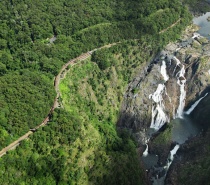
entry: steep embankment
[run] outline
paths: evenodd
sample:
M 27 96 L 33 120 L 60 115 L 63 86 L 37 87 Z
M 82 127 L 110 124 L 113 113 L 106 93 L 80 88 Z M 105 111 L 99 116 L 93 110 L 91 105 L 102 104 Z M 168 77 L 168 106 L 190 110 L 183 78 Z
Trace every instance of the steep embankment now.
M 104 48 L 109 48 L 112 46 L 116 45 L 118 43 L 112 43 L 114 44 L 109 44 L 99 48 L 95 48 L 95 49 L 86 53 L 84 53 L 77 57 L 73 59 L 72 59 L 65 64 L 64 64 L 60 70 L 58 75 L 55 77 L 54 82 L 54 87 L 56 92 L 56 96 L 55 98 L 52 106 L 44 120 L 38 125 L 35 127 L 30 129 L 27 133 L 20 137 L 16 140 L 11 143 L 0 151 L 0 157 L 7 153 L 8 151 L 13 149 L 20 144 L 20 142 L 29 137 L 33 132 L 37 131 L 40 127 L 44 126 L 49 122 L 50 118 L 50 115 L 51 117 L 53 113 L 55 108 L 57 108 L 61 106 L 59 101 L 60 95 L 59 86 L 61 78 L 64 78 L 67 71 L 68 66 L 72 66 L 81 61 L 85 60 L 90 57 L 93 52 Z
M 140 144 L 144 144 L 146 138 L 145 131 L 150 126 L 156 129 L 160 128 L 165 122 L 169 122 L 174 117 L 180 117 L 185 106 L 195 101 L 204 94 L 206 89 L 210 83 L 210 78 L 208 70 L 210 69 L 209 62 L 209 44 L 203 44 L 207 42 L 204 38 L 193 36 L 194 29 L 188 29 L 181 40 L 173 44 L 169 44 L 162 52 L 160 52 L 150 64 L 145 66 L 141 72 L 136 76 L 128 86 L 121 110 L 121 114 L 119 122 L 119 126 L 131 129 L 138 139 Z
M 210 153 L 209 149 L 210 143 L 210 133 L 209 129 L 210 123 L 209 119 L 210 107 L 210 97 L 208 93 L 200 102 L 197 107 L 193 110 L 192 114 L 192 118 L 198 123 L 203 126 L 203 133 L 197 137 L 190 140 L 183 145 L 178 152 L 177 155 L 178 156 L 174 162 L 170 170 L 166 179 L 166 185 L 183 185 L 187 184 L 198 185 L 208 184 L 210 179 L 209 177 L 210 169 L 209 171 L 210 161 Z
M 210 81 L 210 59 L 210 43 L 204 38 L 194 33 L 196 27 L 189 27 L 178 42 L 167 45 L 165 49 L 159 53 L 149 65 L 145 65 L 143 69 L 133 80 L 128 87 L 122 104 L 121 115 L 119 121 L 119 126 L 122 128 L 126 127 L 131 130 L 137 139 L 140 147 L 146 143 L 147 143 L 150 136 L 150 127 L 156 130 L 160 129 L 165 123 L 169 123 L 173 118 L 182 117 L 184 111 L 189 109 L 191 105 L 200 99 L 199 103 L 192 113 L 191 116 L 198 124 L 203 125 L 207 128 L 209 123 L 208 119 L 209 105 L 209 95 L 205 95 L 209 91 Z M 151 138 L 149 142 L 149 152 L 158 154 L 159 158 L 159 164 L 165 164 L 170 150 L 173 145 L 172 133 L 171 133 L 173 125 L 171 125 L 166 130 L 156 137 Z M 189 155 L 189 151 L 193 151 L 193 148 L 198 147 L 195 151 L 195 154 L 199 149 L 199 144 L 206 140 L 210 135 L 206 133 L 205 137 L 200 136 L 200 137 L 189 142 L 181 148 L 179 154 L 182 156 L 181 163 L 186 164 L 191 161 L 193 165 L 193 160 L 187 160 L 187 155 Z M 170 172 L 166 181 L 170 183 L 170 179 L 174 179 L 173 174 L 178 173 L 177 177 L 184 178 L 177 171 L 181 166 L 174 168 L 173 172 Z M 203 142 L 205 143 L 201 150 L 206 154 L 206 146 L 208 146 L 208 142 Z M 195 158 L 195 162 L 202 155 L 197 154 Z M 176 180 L 172 183 L 176 184 Z M 176 164 L 179 165 L 179 160 Z M 184 162 L 185 158 L 187 162 Z
M 203 134 L 200 135 L 195 138 L 192 139 L 187 142 L 182 146 L 181 146 L 171 167 L 166 178 L 166 184 L 169 185 L 188 185 L 186 184 L 198 185 L 209 184 L 209 180 L 210 180 L 209 176 L 210 170 L 209 172 L 210 160 L 209 156 L 210 154 L 209 150 L 210 142 L 210 134 L 208 129 L 207 133 Z

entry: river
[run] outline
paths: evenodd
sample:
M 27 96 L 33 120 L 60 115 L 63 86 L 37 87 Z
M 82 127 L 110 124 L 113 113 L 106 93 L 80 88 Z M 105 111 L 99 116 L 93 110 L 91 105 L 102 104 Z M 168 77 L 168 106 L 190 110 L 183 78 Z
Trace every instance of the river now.
M 200 28 L 198 32 L 199 34 L 209 39 L 210 41 L 210 21 L 209 21 L 206 19 L 210 16 L 210 12 L 208 12 L 202 15 L 203 16 L 196 17 L 193 19 L 193 23 L 199 26 Z
M 165 86 L 169 78 L 168 76 L 168 72 L 166 69 L 165 61 L 162 62 L 160 73 L 162 74 L 164 81 L 158 85 L 157 90 L 152 94 L 148 97 L 153 101 L 152 114 L 152 119 L 151 123 L 150 130 L 153 129 L 153 133 L 157 131 L 168 121 L 172 127 L 171 137 L 171 141 L 174 143 L 169 154 L 167 159 L 164 164 L 158 163 L 159 159 L 159 156 L 155 154 L 150 154 L 149 151 L 148 144 L 146 144 L 146 149 L 143 154 L 142 159 L 148 172 L 150 173 L 151 179 L 150 179 L 153 185 L 164 185 L 165 178 L 168 170 L 173 161 L 177 151 L 179 150 L 179 147 L 189 139 L 197 135 L 202 132 L 202 127 L 194 122 L 191 118 L 190 114 L 194 109 L 208 94 L 207 93 L 199 99 L 193 103 L 189 109 L 184 112 L 186 94 L 185 81 L 186 83 L 185 74 L 185 67 L 174 55 L 173 59 L 177 61 L 177 66 L 179 66 L 180 70 L 176 75 L 177 83 L 180 87 L 179 104 L 178 108 L 173 120 L 170 121 L 165 112 L 164 102 L 163 95 L 166 94 L 167 96 L 167 90 Z M 202 36 L 208 38 L 210 41 L 210 21 L 206 20 L 210 16 L 210 12 L 207 13 L 193 19 L 193 23 L 199 26 L 200 28 L 197 32 Z M 175 67 L 174 71 L 177 69 Z
M 195 136 L 201 132 L 202 131 L 202 127 L 197 124 L 193 122 L 189 115 L 184 114 L 183 113 L 182 118 L 177 118 L 171 121 L 172 129 L 171 137 L 171 141 L 176 144 L 171 150 L 165 163 L 166 164 L 160 165 L 158 162 L 158 157 L 156 154 L 152 154 L 148 153 L 148 149 L 147 147 L 142 158 L 143 161 L 146 169 L 151 171 L 152 177 L 151 181 L 153 185 L 163 185 L 168 170 L 173 161 L 175 155 L 179 148 L 181 144 L 185 143 L 185 141 Z

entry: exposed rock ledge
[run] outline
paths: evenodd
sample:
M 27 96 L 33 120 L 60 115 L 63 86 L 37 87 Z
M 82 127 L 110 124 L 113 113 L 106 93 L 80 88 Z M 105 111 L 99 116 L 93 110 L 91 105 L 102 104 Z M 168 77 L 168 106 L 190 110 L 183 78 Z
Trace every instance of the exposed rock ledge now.
M 163 58 L 166 63 L 169 79 L 165 84 L 167 92 L 163 97 L 167 115 L 172 118 L 174 114 L 174 108 L 177 109 L 179 102 L 180 88 L 177 84 L 177 75 L 176 63 L 172 56 L 176 56 L 182 63 L 185 67 L 186 88 L 186 106 L 189 106 L 193 102 L 198 99 L 201 95 L 205 93 L 206 89 L 210 84 L 210 43 L 204 38 L 194 34 L 197 28 L 196 26 L 190 26 L 186 31 L 178 42 L 167 45 L 165 49 L 156 55 L 153 61 L 148 65 L 144 64 L 141 71 L 139 73 L 130 83 L 125 94 L 121 109 L 121 114 L 119 119 L 118 126 L 127 128 L 131 130 L 137 139 L 140 146 L 144 145 L 147 138 L 147 132 L 151 122 L 152 106 L 153 102 L 149 99 L 149 95 L 156 91 L 158 84 L 163 83 L 164 79 L 160 72 Z

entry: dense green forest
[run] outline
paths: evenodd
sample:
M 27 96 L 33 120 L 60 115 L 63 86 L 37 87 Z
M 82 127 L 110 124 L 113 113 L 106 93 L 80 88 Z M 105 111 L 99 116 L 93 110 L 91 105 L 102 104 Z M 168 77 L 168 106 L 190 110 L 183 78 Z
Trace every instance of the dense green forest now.
M 209 184 L 210 177 L 209 179 L 210 167 L 210 132 L 208 128 L 208 130 L 204 135 L 206 136 L 202 136 L 190 143 L 189 146 L 185 146 L 185 149 L 188 149 L 189 153 L 193 154 L 192 155 L 186 159 L 182 165 L 178 166 L 177 175 L 176 173 L 177 182 L 184 185 L 191 184 L 197 185 L 208 184 Z
M 49 98 L 46 97 L 38 100 L 39 105 L 29 109 L 36 114 L 26 114 L 24 117 L 19 114 L 12 114 L 12 112 L 20 111 L 17 107 L 12 105 L 12 102 L 7 102 L 6 97 L 1 97 L 2 105 L 0 108 L 2 113 L 1 119 L 5 122 L 1 127 L 1 131 L 9 139 L 5 139 L 3 135 L 0 136 L 2 141 L 6 140 L 9 142 L 0 142 L 1 148 L 22 134 L 24 130 L 30 129 L 32 125 L 38 125 L 43 119 L 50 107 L 46 110 L 46 106 L 52 104 L 53 88 L 53 78 L 58 72 L 62 65 L 70 59 L 75 57 L 84 52 L 104 45 L 110 43 L 121 41 L 128 39 L 136 39 L 153 35 L 159 37 L 158 32 L 175 22 L 181 16 L 181 20 L 177 26 L 175 31 L 167 32 L 161 41 L 162 46 L 170 39 L 176 39 L 178 35 L 185 25 L 189 22 L 190 16 L 179 2 L 171 2 L 166 0 L 157 2 L 153 1 L 148 1 L 142 2 L 132 1 L 129 3 L 122 1 L 103 1 L 99 2 L 91 1 L 79 1 L 73 2 L 55 1 L 45 1 L 41 3 L 38 1 L 27 1 L 10 1 L 10 3 L 3 1 L 0 2 L 1 11 L 0 46 L 0 82 L 3 83 L 6 75 L 8 77 L 15 74 L 22 76 L 27 72 L 33 76 L 33 72 L 38 76 L 45 76 L 45 84 L 41 83 L 42 87 L 35 86 L 26 92 L 25 86 L 19 85 L 22 81 L 16 82 L 19 94 L 30 94 L 31 98 L 30 104 L 37 104 L 37 100 L 36 96 L 42 96 L 42 89 L 48 90 Z M 21 102 L 22 109 L 28 110 L 28 95 L 21 97 L 11 98 L 15 101 Z M 3 104 L 8 104 L 9 108 L 5 113 Z M 50 38 L 56 35 L 56 40 L 51 43 Z M 28 86 L 33 86 L 33 82 L 28 79 Z M 25 122 L 24 124 L 12 123 L 17 118 L 19 123 Z M 14 130 L 22 130 L 22 131 L 14 132 L 10 129 L 11 125 Z M 26 120 L 33 120 L 34 123 L 26 122 Z M 10 87 L 6 85 L 7 90 L 9 91 Z M 39 119 L 36 115 L 40 115 Z M 22 70 L 26 71 L 23 74 Z
M 199 13 L 197 14 L 204 13 L 210 11 L 210 4 L 209 0 L 182 0 L 184 4 L 188 6 L 191 11 L 195 14 Z
M 148 61 L 157 51 L 170 41 L 178 39 L 181 32 L 190 21 L 191 16 L 184 6 L 178 1 L 160 0 L 162 1 L 148 0 L 138 1 L 110 0 L 102 1 L 88 0 L 67 1 L 61 0 L 34 1 L 28 0 L 20 1 L 9 0 L 11 1 L 0 1 L 0 82 L 1 86 L 0 105 L 0 148 L 3 148 L 32 128 L 41 123 L 44 118 L 48 113 L 55 97 L 55 92 L 53 88 L 53 79 L 58 73 L 62 65 L 71 59 L 85 52 L 110 43 L 119 43 L 109 49 L 103 49 L 95 52 L 90 60 L 70 68 L 70 72 L 60 86 L 62 97 L 63 108 L 55 110 L 49 125 L 37 131 L 27 140 L 23 141 L 17 149 L 0 158 L 0 184 L 145 184 L 145 179 L 138 160 L 135 143 L 128 132 L 124 131 L 117 132 L 115 124 L 117 120 L 120 106 L 125 88 L 131 78 L 144 62 Z M 159 32 L 167 28 L 177 21 L 175 26 L 160 34 Z

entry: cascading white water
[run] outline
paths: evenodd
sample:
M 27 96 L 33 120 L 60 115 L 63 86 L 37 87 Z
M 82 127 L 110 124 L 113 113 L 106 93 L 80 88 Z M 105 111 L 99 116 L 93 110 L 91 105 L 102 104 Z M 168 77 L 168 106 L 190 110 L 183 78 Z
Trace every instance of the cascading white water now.
M 166 166 L 164 166 L 164 169 L 168 170 L 172 162 L 173 162 L 174 156 L 178 150 L 180 146 L 177 144 L 170 152 L 170 157 L 169 155 L 168 161 Z
M 169 118 L 165 112 L 165 107 L 163 101 L 163 97 L 161 96 L 165 93 L 168 97 L 165 86 L 164 84 L 158 84 L 158 86 L 155 92 L 154 93 L 149 95 L 149 99 L 152 99 L 155 103 L 152 107 L 152 117 L 151 124 L 150 128 L 154 128 L 155 130 L 159 130 L 165 123 L 170 121 Z M 162 64 L 160 70 L 160 72 L 162 75 L 165 82 L 169 79 L 169 76 L 167 75 L 166 64 L 164 60 L 163 59 Z
M 205 98 L 208 94 L 207 92 L 206 94 L 194 103 L 185 113 L 185 114 L 189 115 L 195 108 L 203 98 Z
M 150 128 L 154 128 L 157 132 L 165 123 L 170 121 L 170 116 L 169 118 L 168 112 L 170 111 L 170 115 L 173 114 L 174 121 L 181 120 L 186 126 L 186 121 L 188 117 L 182 114 L 190 114 L 195 108 L 203 98 L 204 98 L 208 95 L 206 94 L 194 103 L 190 108 L 190 109 L 185 112 L 184 111 L 186 95 L 185 84 L 186 86 L 185 69 L 185 63 L 182 63 L 179 59 L 172 55 L 170 50 L 162 52 L 159 59 L 167 58 L 167 61 L 162 60 L 162 63 L 160 67 L 160 72 L 165 82 L 160 81 L 157 88 L 155 92 L 149 95 L 149 99 L 152 99 L 153 103 L 152 108 L 152 117 L 151 124 Z M 189 136 L 184 137 L 185 141 L 181 142 L 184 139 L 179 135 L 186 135 L 186 132 L 189 131 L 191 137 L 191 133 L 198 133 L 197 128 L 192 129 L 193 127 L 190 122 L 190 127 L 184 127 L 184 134 L 179 130 L 176 140 L 172 140 L 178 144 L 170 151 L 166 163 L 162 164 L 155 163 L 152 167 L 146 169 L 152 169 L 151 173 L 152 175 L 152 184 L 154 185 L 159 184 L 157 185 L 163 184 L 169 168 L 172 163 L 174 159 L 174 155 L 176 154 L 179 149 L 180 145 L 187 140 Z M 148 154 L 148 146 L 146 143 L 146 148 L 142 156 L 148 156 L 144 158 L 150 159 L 152 156 L 152 154 Z M 171 122 L 172 125 L 178 125 L 177 122 Z M 194 35 L 193 38 L 194 39 L 200 35 Z M 172 84 L 174 80 L 178 83 Z M 169 75 L 171 79 L 168 83 Z M 176 98 L 172 96 L 178 94 Z M 180 129 L 183 129 L 183 125 L 181 125 Z M 176 51 L 177 51 L 182 48 L 177 48 Z M 210 70 L 208 70 L 208 74 L 210 75 Z M 166 97 L 167 101 L 163 99 Z M 173 131 L 174 129 L 175 126 L 173 126 Z M 169 95 L 172 97 L 170 99 Z M 166 110 L 167 107 L 169 110 Z M 172 66 L 168 67 L 172 64 Z M 177 94 L 177 90 L 179 91 Z M 167 94 L 168 90 L 169 94 Z M 169 101 L 170 103 L 168 107 Z M 162 56 L 165 55 L 166 57 Z
M 158 86 L 155 92 L 154 93 L 149 95 L 149 99 L 151 99 L 152 98 L 154 102 L 158 103 L 162 101 L 163 100 L 162 95 L 164 93 L 165 85 L 163 84 L 158 84 Z
M 179 72 L 176 75 L 177 79 L 177 83 L 180 87 L 180 91 L 179 104 L 176 115 L 177 118 L 182 118 L 183 110 L 184 110 L 185 102 L 186 95 L 185 86 L 186 80 L 184 74 L 185 76 L 185 66 L 182 64 L 181 63 L 176 57 L 173 58 L 175 59 L 177 63 L 177 67 L 178 66 L 181 68 Z
M 164 93 L 168 98 L 171 103 L 171 99 L 168 95 L 166 90 L 165 83 L 163 84 L 158 84 L 158 86 L 155 92 L 154 93 L 149 95 L 149 98 L 153 100 L 154 102 L 153 106 L 152 107 L 152 119 L 150 128 L 154 128 L 155 130 L 159 130 L 165 123 L 170 121 L 169 117 L 166 113 L 163 98 Z M 181 117 L 182 115 L 185 104 L 186 93 L 185 88 L 186 79 L 185 78 L 185 67 L 175 56 L 173 57 L 176 62 L 176 67 L 174 68 L 173 75 L 178 70 L 177 67 L 181 69 L 176 73 L 177 83 L 179 85 L 180 89 L 179 106 L 178 104 L 177 112 L 174 105 L 173 106 L 173 112 L 174 118 L 177 117 Z M 163 167 L 166 171 L 165 175 L 159 178 L 158 173 L 154 181 L 154 184 L 158 183 L 162 184 L 165 178 L 167 172 L 174 158 L 174 156 L 179 148 L 179 147 L 178 143 L 170 152 L 166 166 Z M 167 69 L 165 61 L 162 61 L 162 66 L 161 64 L 160 72 L 162 75 L 165 82 L 169 80 L 169 77 L 167 73 Z M 143 156 L 147 156 L 148 154 L 148 144 L 147 147 L 143 154 Z
M 152 119 L 150 128 L 154 128 L 156 130 L 160 129 L 165 123 L 169 121 L 169 118 L 165 112 L 165 107 L 163 103 L 163 98 L 162 96 L 165 92 L 165 85 L 163 84 L 159 84 L 156 91 L 152 94 L 149 95 L 149 99 L 152 99 L 155 103 L 156 104 L 152 106 Z
M 146 148 L 144 152 L 143 151 L 143 155 L 145 158 L 148 154 L 148 144 L 146 144 Z
M 182 63 L 175 57 L 174 58 L 176 61 L 176 66 L 173 71 L 173 76 L 176 70 L 177 66 L 178 66 Z
M 169 156 L 167 160 L 167 164 L 162 168 L 161 167 L 159 168 L 155 168 L 158 170 L 155 172 L 159 172 L 156 175 L 156 177 L 152 177 L 153 183 L 151 184 L 156 185 L 163 185 L 164 183 L 164 181 L 166 177 L 167 172 L 169 168 L 173 161 L 174 157 L 174 156 L 177 152 L 180 146 L 178 144 L 170 151 Z M 160 172 L 162 172 L 163 168 L 165 172 L 166 171 L 164 175 L 163 176 L 159 176 Z
M 170 78 L 169 77 L 167 74 L 166 68 L 166 64 L 164 60 L 162 62 L 161 69 L 161 73 L 165 81 L 166 81 Z

